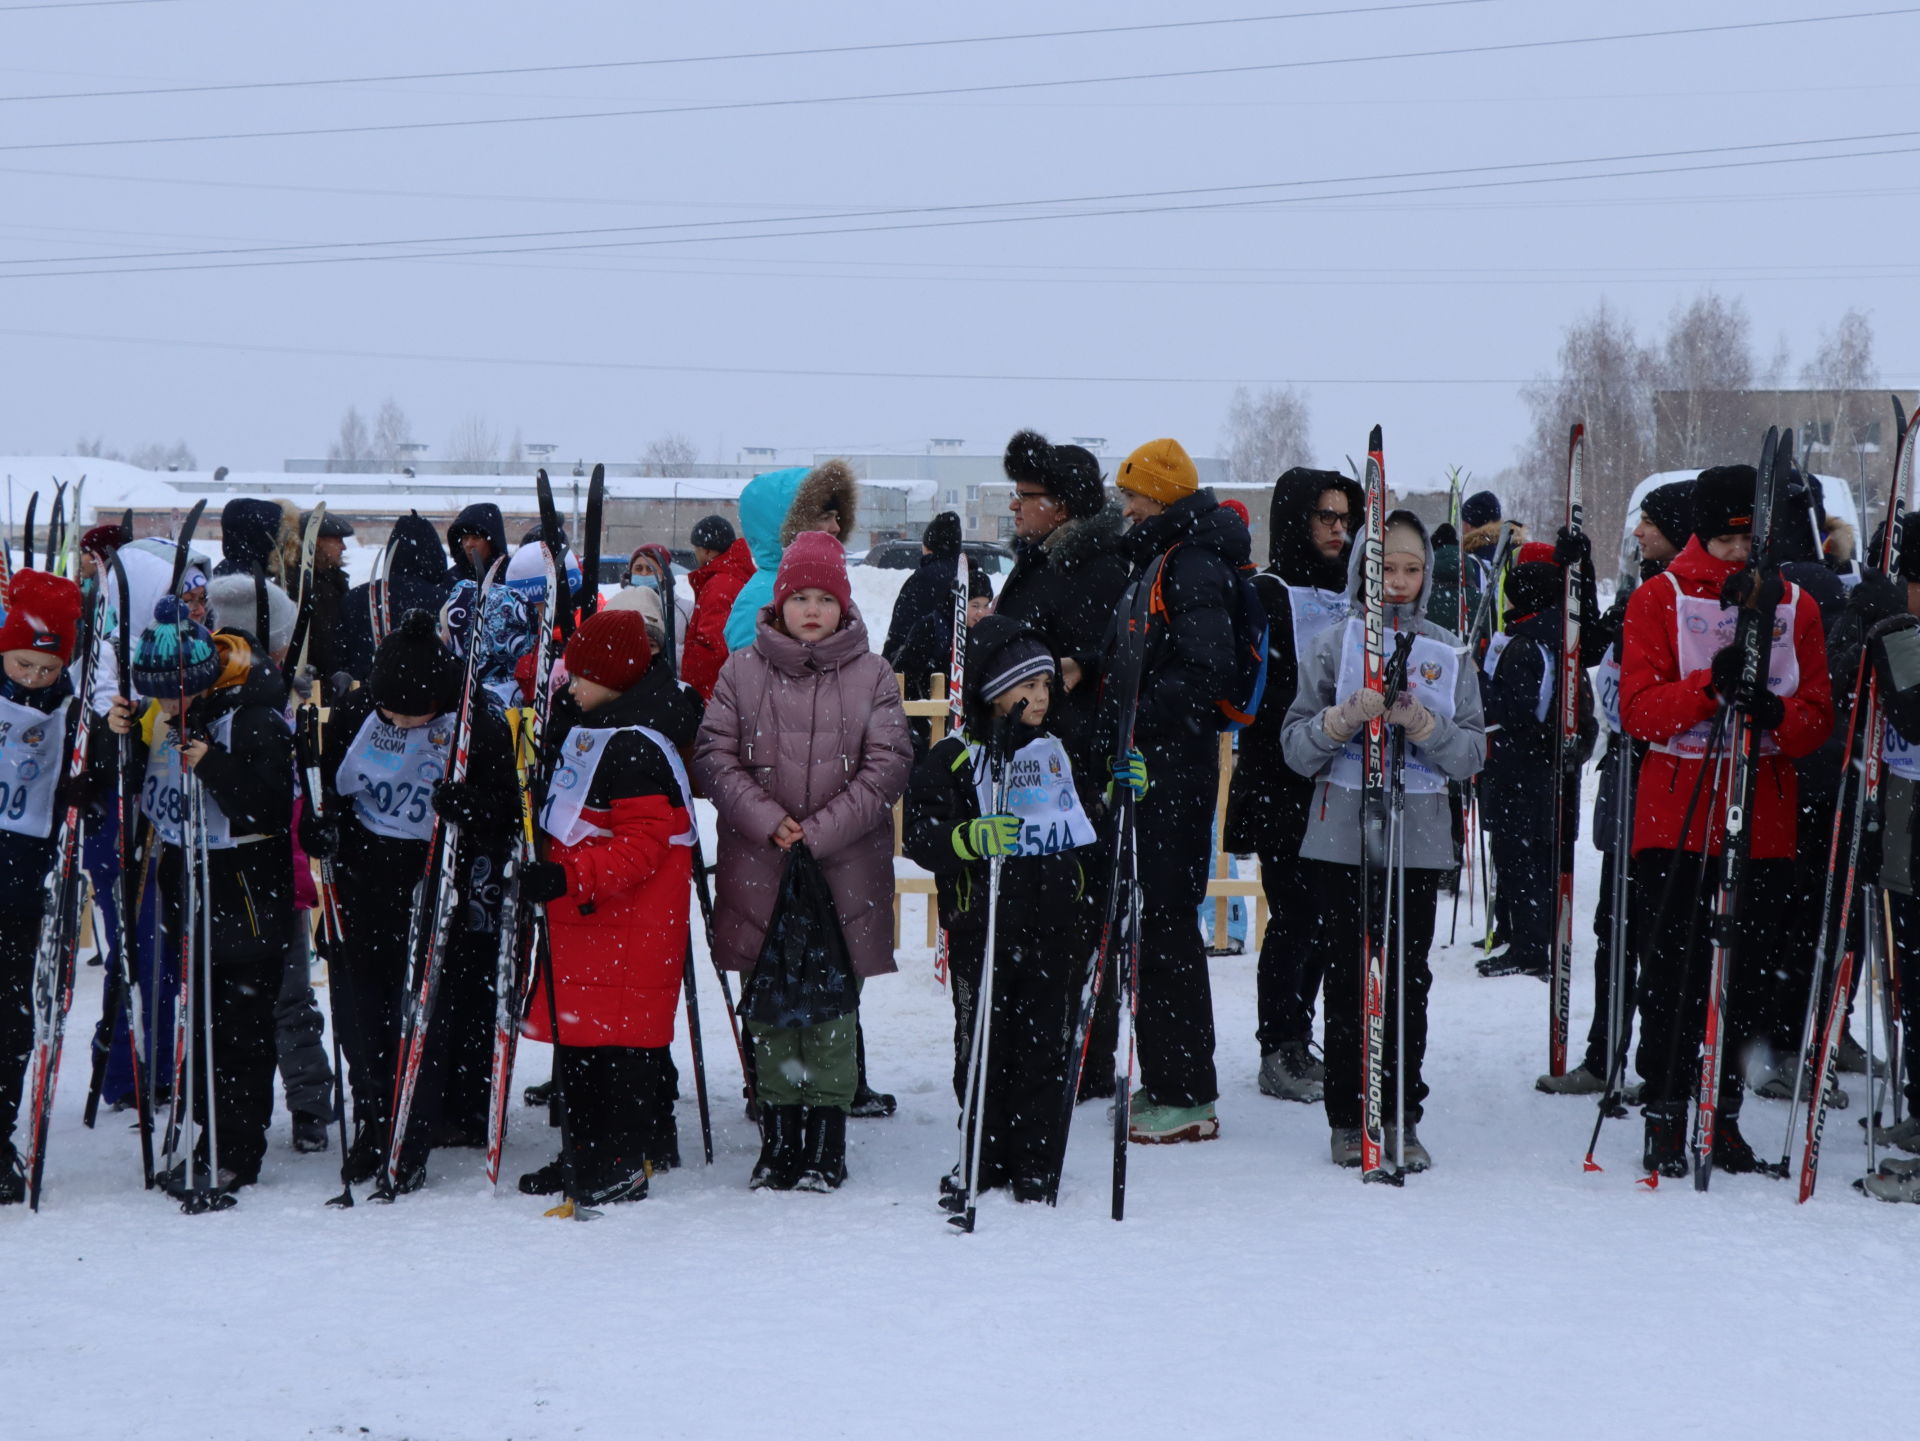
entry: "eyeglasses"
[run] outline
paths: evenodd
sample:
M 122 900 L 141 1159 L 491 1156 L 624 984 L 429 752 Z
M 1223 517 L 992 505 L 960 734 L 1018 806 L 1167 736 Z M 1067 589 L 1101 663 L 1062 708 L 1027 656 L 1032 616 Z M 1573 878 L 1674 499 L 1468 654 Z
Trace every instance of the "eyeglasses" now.
M 1351 516 L 1348 511 L 1324 509 L 1314 509 L 1307 512 L 1310 518 L 1326 526 L 1339 525 L 1344 528 L 1350 526 Z
M 1015 490 L 1012 496 L 1013 503 L 1017 505 L 1036 504 L 1056 504 L 1056 498 L 1046 492 L 1022 492 Z

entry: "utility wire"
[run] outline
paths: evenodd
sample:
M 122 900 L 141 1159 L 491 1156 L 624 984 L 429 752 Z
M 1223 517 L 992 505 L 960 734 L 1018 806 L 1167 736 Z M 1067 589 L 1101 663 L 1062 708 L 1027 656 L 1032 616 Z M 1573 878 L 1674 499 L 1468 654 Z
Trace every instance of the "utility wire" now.
M 581 240 L 587 236 L 652 236 L 663 230 L 736 230 L 774 224 L 817 224 L 826 221 L 879 221 L 904 215 L 980 215 L 984 212 L 1070 205 L 1113 205 L 1122 201 L 1186 200 L 1195 196 L 1243 196 L 1257 190 L 1302 190 L 1329 186 L 1486 175 L 1581 165 L 1609 165 L 1710 155 L 1724 155 L 1920 138 L 1920 130 L 1880 130 L 1866 134 L 1841 134 L 1796 140 L 1755 140 L 1734 146 L 1710 146 L 1501 163 L 1294 180 L 1258 180 L 1224 186 L 1182 186 L 1173 190 L 1132 190 L 1025 200 L 968 201 L 949 205 L 910 205 L 797 215 L 758 215 L 735 221 L 659 221 L 649 224 L 610 224 L 548 230 L 496 230 L 456 236 L 413 236 L 399 240 L 324 240 L 269 246 L 121 251 L 107 255 L 45 255 L 0 259 L 0 265 L 99 265 L 108 261 L 178 261 L 247 255 L 296 255 L 333 249 L 397 249 L 409 246 L 463 246 L 523 240 Z M 659 240 L 613 240 L 564 246 L 529 246 L 525 249 L 593 249 L 720 240 L 750 240 L 909 228 L 937 228 L 937 223 L 919 224 L 867 224 L 832 230 L 782 230 L 752 234 L 678 234 Z M 1307 200 L 1352 200 L 1353 196 L 1269 196 L 1251 201 L 1209 201 L 1200 205 L 1146 205 L 1130 209 L 1020 215 L 987 215 L 971 224 L 992 224 L 1185 209 L 1223 209 Z M 1735 169 L 1718 165 L 1593 174 L 1531 177 L 1516 184 L 1674 173 L 1702 169 Z M 1846 159 L 1841 155 L 1797 155 L 1783 159 Z M 377 255 L 340 255 L 323 259 L 383 259 Z M 1423 193 L 1388 190 L 1360 195 Z M 1476 186 L 1430 186 L 1431 191 Z M 464 251 L 476 255 L 514 251 Z
M 1044 31 L 685 56 L 425 72 L 200 84 L 196 85 L 0 96 L 0 103 L 161 96 L 590 72 L 665 66 L 820 56 L 1232 26 L 1446 8 L 1493 3 L 1485 0 L 1408 0 L 1404 3 L 1232 17 Z M 159 3 L 155 0 L 92 0 L 96 3 Z M 78 8 L 74 6 L 0 6 L 0 10 L 16 8 Z
M 489 117 L 283 129 L 0 144 L 0 153 L 194 143 L 235 140 L 280 139 L 426 131 L 768 109 L 976 94 L 1009 93 L 1080 86 L 1252 74 L 1393 61 L 1536 51 L 1584 45 L 1768 29 L 1920 14 L 1920 5 L 1890 9 L 1589 36 L 1249 64 L 1103 76 L 1067 78 L 819 96 L 707 102 L 667 106 L 527 116 Z

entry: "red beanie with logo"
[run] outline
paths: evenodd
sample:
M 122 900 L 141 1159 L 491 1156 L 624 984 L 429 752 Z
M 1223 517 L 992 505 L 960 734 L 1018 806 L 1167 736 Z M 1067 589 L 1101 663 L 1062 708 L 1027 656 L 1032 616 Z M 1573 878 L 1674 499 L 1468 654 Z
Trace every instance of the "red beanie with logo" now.
M 0 626 L 0 651 L 30 650 L 58 657 L 64 663 L 71 663 L 82 602 L 79 588 L 70 580 L 39 571 L 22 569 L 14 574 L 5 597 L 6 618 Z
M 637 611 L 626 609 L 601 610 L 579 626 L 565 648 L 564 662 L 569 675 L 583 677 L 619 693 L 629 689 L 651 664 L 652 654 L 643 616 Z

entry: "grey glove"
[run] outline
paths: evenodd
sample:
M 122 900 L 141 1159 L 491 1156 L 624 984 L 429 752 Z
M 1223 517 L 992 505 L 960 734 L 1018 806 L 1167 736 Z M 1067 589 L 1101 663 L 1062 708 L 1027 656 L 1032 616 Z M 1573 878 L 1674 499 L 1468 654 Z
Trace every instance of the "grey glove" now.
M 1322 717 L 1322 727 L 1330 738 L 1343 744 L 1373 719 L 1384 714 L 1386 709 L 1383 694 L 1367 688 L 1361 688 L 1350 695 L 1339 705 L 1327 708 Z

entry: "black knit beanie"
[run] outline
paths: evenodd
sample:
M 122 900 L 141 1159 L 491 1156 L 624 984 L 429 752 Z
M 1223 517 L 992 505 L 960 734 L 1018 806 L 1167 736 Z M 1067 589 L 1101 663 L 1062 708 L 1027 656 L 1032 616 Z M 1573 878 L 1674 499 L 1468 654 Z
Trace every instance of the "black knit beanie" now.
M 1751 465 L 1737 464 L 1712 467 L 1700 473 L 1693 485 L 1692 504 L 1692 532 L 1704 544 L 1718 536 L 1751 533 L 1758 472 Z
M 956 556 L 961 549 L 962 537 L 961 520 L 956 512 L 944 511 L 936 515 L 928 524 L 923 532 L 922 543 L 933 556 Z
M 733 525 L 723 516 L 715 514 L 704 517 L 694 525 L 690 537 L 692 545 L 715 552 L 724 552 L 732 547 L 737 537 Z
M 1694 481 L 1674 481 L 1656 488 L 1643 497 L 1640 510 L 1676 551 L 1684 548 L 1693 530 L 1693 495 Z
M 453 708 L 458 702 L 462 673 L 457 662 L 438 640 L 433 616 L 424 611 L 412 611 L 381 645 L 377 653 L 367 682 L 374 704 L 393 714 L 404 716 L 437 715 Z

